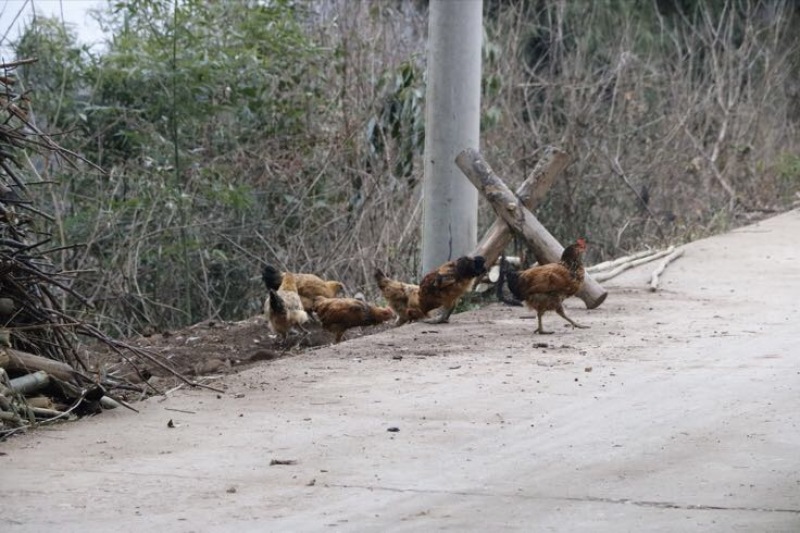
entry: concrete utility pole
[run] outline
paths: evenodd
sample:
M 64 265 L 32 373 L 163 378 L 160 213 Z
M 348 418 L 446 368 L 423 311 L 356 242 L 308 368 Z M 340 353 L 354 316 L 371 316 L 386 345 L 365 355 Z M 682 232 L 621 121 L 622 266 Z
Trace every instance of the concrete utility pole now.
M 458 153 L 467 148 L 479 149 L 482 24 L 483 0 L 431 0 L 429 6 L 426 111 L 426 131 L 424 161 L 422 253 L 422 273 L 428 272 L 447 261 L 469 253 L 477 244 L 477 217 L 478 193 L 474 186 L 465 178 L 454 162 Z

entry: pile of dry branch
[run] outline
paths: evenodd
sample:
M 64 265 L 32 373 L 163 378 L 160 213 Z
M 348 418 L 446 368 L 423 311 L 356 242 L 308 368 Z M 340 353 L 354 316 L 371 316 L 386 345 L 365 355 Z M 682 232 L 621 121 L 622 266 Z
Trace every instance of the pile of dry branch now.
M 16 90 L 15 68 L 36 60 L 22 60 L 0 65 L 0 439 L 31 426 L 117 406 L 124 402 L 114 397 L 119 390 L 134 390 L 144 394 L 147 389 L 147 379 L 130 380 L 107 371 L 98 372 L 88 366 L 81 352 L 90 343 L 102 342 L 118 355 L 121 363 L 128 362 L 127 371 L 138 368 L 135 362 L 141 360 L 172 371 L 163 359 L 110 338 L 89 323 L 69 316 L 59 304 L 65 294 L 87 307 L 92 307 L 82 296 L 71 289 L 73 276 L 56 268 L 49 256 L 65 248 L 52 245 L 49 228 L 54 222 L 52 217 L 32 204 L 29 189 L 45 182 L 25 179 L 26 175 L 36 175 L 33 161 L 46 157 L 63 164 L 93 166 L 79 156 L 63 148 L 36 127 L 29 117 L 28 97 Z

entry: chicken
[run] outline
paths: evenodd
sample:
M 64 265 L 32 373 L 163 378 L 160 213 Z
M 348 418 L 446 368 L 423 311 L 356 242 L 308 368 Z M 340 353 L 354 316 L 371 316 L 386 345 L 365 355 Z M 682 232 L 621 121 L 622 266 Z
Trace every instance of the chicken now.
M 397 316 L 397 325 L 401 325 L 407 322 L 422 319 L 424 315 L 419 307 L 419 286 L 398 281 L 387 277 L 380 269 L 376 269 L 374 275 L 377 284 L 389 306 Z
M 481 256 L 470 257 L 463 256 L 453 261 L 450 261 L 442 265 L 437 269 L 425 275 L 420 283 L 419 296 L 419 308 L 423 315 L 427 316 L 430 311 L 439 307 L 444 308 L 440 315 L 430 323 L 442 323 L 447 322 L 460 297 L 471 288 L 475 278 L 486 273 L 485 259 Z
M 337 281 L 326 281 L 313 274 L 301 273 L 293 273 L 295 282 L 304 310 L 308 313 L 312 312 L 314 298 L 321 296 L 328 298 L 334 298 L 344 293 L 344 288 L 343 284 Z M 281 286 L 283 278 L 288 272 L 282 273 L 274 267 L 270 265 L 266 265 L 262 271 L 262 277 L 267 287 L 276 290 Z
M 264 312 L 267 317 L 273 331 L 285 339 L 291 329 L 295 326 L 300 327 L 309 320 L 309 316 L 303 308 L 293 275 L 288 274 L 283 276 L 282 284 L 277 291 L 268 285 L 268 296 L 264 306 Z
M 335 343 L 340 342 L 346 330 L 355 327 L 377 325 L 394 317 L 393 311 L 388 307 L 378 307 L 363 301 L 352 298 L 329 298 L 318 296 L 314 301 L 314 312 L 325 330 L 335 334 Z
M 575 322 L 565 315 L 562 303 L 565 299 L 576 294 L 581 288 L 583 284 L 585 273 L 581 258 L 586 248 L 585 240 L 581 238 L 563 251 L 560 262 L 541 265 L 518 272 L 510 270 L 507 264 L 502 264 L 501 273 L 506 279 L 509 288 L 514 297 L 525 302 L 528 307 L 537 312 L 538 326 L 535 332 L 541 334 L 549 334 L 554 332 L 543 330 L 542 319 L 545 312 L 553 310 L 573 326 L 577 328 L 588 328 Z

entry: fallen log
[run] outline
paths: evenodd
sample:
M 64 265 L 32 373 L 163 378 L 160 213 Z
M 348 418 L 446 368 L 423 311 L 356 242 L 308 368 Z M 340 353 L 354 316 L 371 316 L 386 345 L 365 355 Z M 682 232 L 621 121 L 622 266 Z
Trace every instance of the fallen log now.
M 100 398 L 100 405 L 105 409 L 113 409 L 123 406 L 118 401 L 108 396 L 104 396 Z
M 551 146 L 546 149 L 543 157 L 536 164 L 531 174 L 518 188 L 515 193 L 525 207 L 531 210 L 535 209 L 544 198 L 559 174 L 568 165 L 568 155 L 560 149 Z M 488 265 L 493 265 L 500 256 L 503 250 L 512 239 L 512 232 L 504 219 L 498 216 L 475 249 L 472 255 L 480 255 L 484 257 Z
M 9 383 L 10 387 L 13 391 L 24 395 L 38 390 L 47 386 L 50 381 L 49 375 L 43 371 L 37 371 L 30 374 L 11 379 Z
M 526 241 L 536 256 L 540 264 L 544 264 L 559 261 L 564 248 L 494 173 L 477 150 L 467 148 L 456 157 L 456 164 L 467 177 L 490 203 L 499 216 Z M 576 296 L 582 299 L 589 309 L 593 309 L 601 305 L 607 296 L 607 291 L 587 274 L 582 288 Z
M 60 418 L 67 415 L 68 413 L 64 411 L 60 411 L 52 409 L 43 408 L 37 407 L 29 407 L 29 410 L 33 413 L 36 418 L 55 419 Z
M 28 407 L 34 408 L 57 409 L 54 401 L 50 398 L 46 396 L 37 396 L 33 397 L 29 397 L 25 398 L 25 402 Z
M 10 389 L 7 389 L 0 394 L 0 412 L 5 411 L 11 411 L 12 409 L 11 404 L 11 400 L 6 396 L 10 394 Z
M 64 381 L 75 382 L 78 375 L 76 371 L 70 366 L 64 363 L 54 360 L 10 348 L 2 348 L 0 351 L 0 367 L 8 370 L 25 371 L 30 373 L 38 371 L 43 371 L 52 376 Z
M 15 413 L 6 411 L 0 411 L 0 422 L 8 423 L 16 427 L 21 427 L 25 425 L 26 421 L 20 417 Z M 0 434 L 0 438 L 5 435 Z
M 659 277 L 670 263 L 681 256 L 684 253 L 682 248 L 674 251 L 663 260 L 659 265 L 653 272 L 651 276 L 650 289 L 654 293 L 658 288 L 659 281 Z

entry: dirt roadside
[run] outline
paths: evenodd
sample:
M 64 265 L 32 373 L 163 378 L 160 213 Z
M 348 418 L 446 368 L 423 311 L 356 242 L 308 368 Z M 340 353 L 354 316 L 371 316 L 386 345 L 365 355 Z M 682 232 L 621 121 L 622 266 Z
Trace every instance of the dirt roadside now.
M 669 267 L 660 292 L 651 294 L 646 287 L 652 264 L 607 282 L 611 294 L 600 310 L 586 311 L 577 299 L 568 302 L 568 315 L 592 329 L 569 330 L 556 315 L 548 315 L 545 324 L 557 334 L 535 337 L 529 311 L 498 306 L 454 316 L 450 325 L 417 324 L 267 362 L 223 379 L 227 394 L 181 390 L 162 402 L 157 397 L 143 403 L 141 415 L 119 410 L 86 421 L 33 432 L 0 445 L 0 530 L 11 532 L 55 530 L 88 532 L 127 531 L 349 531 L 721 531 L 800 532 L 800 331 L 796 324 L 800 303 L 800 247 L 793 241 L 800 232 L 800 210 L 685 246 L 685 256 Z

